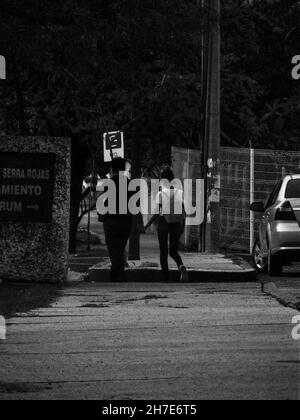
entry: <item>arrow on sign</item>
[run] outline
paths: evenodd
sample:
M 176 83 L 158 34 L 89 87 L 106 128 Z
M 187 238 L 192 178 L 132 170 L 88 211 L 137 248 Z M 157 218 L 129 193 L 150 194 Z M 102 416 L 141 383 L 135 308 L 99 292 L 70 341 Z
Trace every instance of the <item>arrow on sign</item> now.
M 35 204 L 37 205 L 29 205 L 28 204 L 27 209 L 32 210 L 38 211 L 40 209 L 39 205 Z

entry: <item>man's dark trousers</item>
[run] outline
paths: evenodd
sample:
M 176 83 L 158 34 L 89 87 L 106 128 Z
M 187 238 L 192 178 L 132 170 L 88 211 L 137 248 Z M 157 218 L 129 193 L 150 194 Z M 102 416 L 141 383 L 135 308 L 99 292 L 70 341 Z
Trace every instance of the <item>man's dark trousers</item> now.
M 125 267 L 125 249 L 131 233 L 131 219 L 127 220 L 108 220 L 104 222 L 104 229 L 106 241 L 107 246 L 111 262 L 111 282 L 126 282 Z

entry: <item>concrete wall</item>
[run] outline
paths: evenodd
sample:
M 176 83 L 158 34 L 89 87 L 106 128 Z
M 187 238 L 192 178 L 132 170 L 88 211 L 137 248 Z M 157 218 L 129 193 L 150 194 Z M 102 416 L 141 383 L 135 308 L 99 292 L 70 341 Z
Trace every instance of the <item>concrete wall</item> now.
M 54 175 L 54 186 L 52 210 L 52 220 L 47 223 L 28 221 L 3 221 L 3 216 L 0 222 L 0 279 L 6 281 L 39 282 L 46 282 L 55 283 L 62 282 L 67 278 L 68 261 L 69 227 L 71 160 L 70 154 L 71 148 L 69 139 L 59 138 L 20 137 L 0 137 L 0 157 L 4 153 L 18 153 L 35 154 L 38 160 L 38 154 L 55 154 Z

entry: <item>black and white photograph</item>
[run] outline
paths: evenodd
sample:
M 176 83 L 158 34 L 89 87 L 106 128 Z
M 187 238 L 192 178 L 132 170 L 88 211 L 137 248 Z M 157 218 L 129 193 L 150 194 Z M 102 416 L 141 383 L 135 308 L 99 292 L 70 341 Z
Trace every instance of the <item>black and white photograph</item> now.
M 201 417 L 201 401 L 300 401 L 300 0 L 0 0 L 0 401 L 93 401 L 86 418 Z

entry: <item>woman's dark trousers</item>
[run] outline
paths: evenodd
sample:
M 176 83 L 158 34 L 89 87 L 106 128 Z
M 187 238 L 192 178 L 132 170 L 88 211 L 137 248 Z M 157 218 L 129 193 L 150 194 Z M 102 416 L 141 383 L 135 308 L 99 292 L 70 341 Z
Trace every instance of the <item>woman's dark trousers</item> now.
M 184 264 L 178 252 L 179 248 L 180 238 L 182 234 L 182 226 L 180 223 L 168 224 L 164 217 L 160 217 L 158 225 L 158 235 L 160 250 L 160 260 L 165 282 L 169 282 L 170 278 L 169 268 L 168 263 L 168 254 L 174 260 L 179 268 Z

